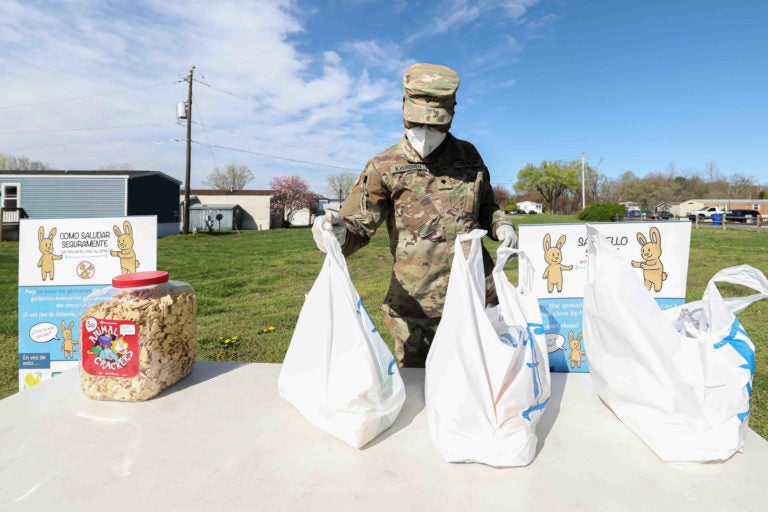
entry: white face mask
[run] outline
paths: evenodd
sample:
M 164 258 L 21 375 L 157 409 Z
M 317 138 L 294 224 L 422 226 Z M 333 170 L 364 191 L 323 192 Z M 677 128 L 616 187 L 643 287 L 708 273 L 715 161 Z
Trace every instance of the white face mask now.
M 412 128 L 406 128 L 405 133 L 409 142 L 422 158 L 426 156 L 436 149 L 443 141 L 446 137 L 446 134 L 431 126 L 420 125 Z

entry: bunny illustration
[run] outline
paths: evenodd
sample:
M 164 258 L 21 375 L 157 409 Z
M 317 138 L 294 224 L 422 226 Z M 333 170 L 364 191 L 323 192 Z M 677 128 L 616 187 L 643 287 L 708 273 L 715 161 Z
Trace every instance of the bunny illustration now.
M 651 227 L 649 235 L 650 241 L 646 240 L 644 233 L 637 232 L 637 239 L 641 246 L 641 256 L 644 261 L 632 261 L 631 263 L 634 268 L 639 268 L 643 269 L 643 275 L 646 288 L 650 291 L 652 286 L 656 292 L 661 291 L 663 281 L 667 279 L 667 273 L 663 271 L 663 265 L 660 259 L 662 252 L 660 231 L 655 227 Z
M 57 228 L 53 227 L 50 232 L 47 238 L 45 236 L 45 231 L 43 226 L 40 226 L 38 231 L 39 249 L 42 254 L 37 264 L 41 269 L 42 280 L 45 281 L 48 276 L 52 281 L 54 278 L 54 260 L 58 260 L 62 259 L 62 255 L 57 255 L 53 254 L 53 239 L 57 232 Z
M 61 323 L 61 331 L 64 342 L 61 347 L 64 352 L 64 359 L 74 358 L 75 346 L 79 345 L 79 341 L 73 340 L 72 337 L 72 330 L 74 326 L 74 322 L 70 322 L 68 328 L 63 320 Z
M 544 238 L 543 242 L 544 252 L 544 258 L 548 265 L 542 277 L 547 280 L 548 293 L 552 293 L 554 288 L 557 287 L 557 292 L 562 292 L 563 278 L 562 271 L 569 271 L 573 269 L 573 265 L 562 265 L 562 254 L 561 250 L 566 240 L 566 236 L 562 235 L 557 241 L 556 245 L 552 248 L 550 235 L 547 233 Z
M 570 363 L 571 369 L 576 367 L 581 368 L 582 363 L 582 359 L 586 353 L 581 349 L 581 342 L 583 338 L 583 333 L 579 333 L 579 334 L 575 339 L 573 331 L 570 331 L 568 343 L 571 350 L 568 356 Z
M 118 237 L 118 247 L 121 251 L 110 251 L 110 256 L 120 257 L 121 274 L 134 273 L 139 266 L 139 262 L 133 249 L 134 242 L 131 224 L 126 220 L 123 225 L 124 232 L 122 233 L 117 225 L 113 226 L 113 230 Z

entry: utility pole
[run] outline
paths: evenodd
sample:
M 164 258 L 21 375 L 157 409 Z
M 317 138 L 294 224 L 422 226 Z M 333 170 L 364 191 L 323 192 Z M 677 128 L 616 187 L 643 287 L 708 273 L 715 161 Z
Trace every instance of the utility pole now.
M 583 152 L 581 153 L 582 173 L 582 209 L 585 209 L 585 156 Z
M 185 189 L 183 234 L 189 234 L 189 214 L 191 167 L 191 139 L 192 109 L 192 94 L 193 74 L 195 67 L 193 65 L 186 80 L 188 83 L 188 96 L 186 108 L 187 123 L 186 138 L 186 162 Z

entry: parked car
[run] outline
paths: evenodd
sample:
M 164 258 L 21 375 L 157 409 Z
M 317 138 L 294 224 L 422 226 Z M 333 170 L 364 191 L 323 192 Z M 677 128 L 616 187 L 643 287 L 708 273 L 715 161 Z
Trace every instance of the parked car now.
M 668 211 L 660 211 L 653 214 L 653 218 L 656 219 L 662 220 L 666 220 L 674 218 L 674 214 Z
M 744 209 L 735 209 L 726 211 L 725 215 L 726 221 L 731 222 L 753 223 L 756 222 L 757 217 L 760 213 L 756 210 Z
M 688 218 L 692 221 L 698 220 L 701 221 L 706 219 L 711 220 L 713 215 L 719 214 L 723 214 L 723 211 L 718 207 L 714 206 L 710 206 L 689 213 Z

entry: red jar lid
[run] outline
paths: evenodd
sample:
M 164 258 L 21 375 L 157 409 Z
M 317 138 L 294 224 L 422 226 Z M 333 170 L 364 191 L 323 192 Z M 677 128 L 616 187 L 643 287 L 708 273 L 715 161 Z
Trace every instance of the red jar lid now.
M 163 283 L 168 281 L 169 275 L 167 271 L 144 271 L 132 273 L 124 274 L 112 278 L 112 286 L 116 288 L 125 288 L 146 286 L 150 285 Z

